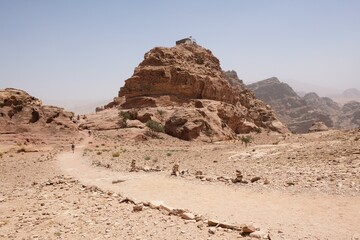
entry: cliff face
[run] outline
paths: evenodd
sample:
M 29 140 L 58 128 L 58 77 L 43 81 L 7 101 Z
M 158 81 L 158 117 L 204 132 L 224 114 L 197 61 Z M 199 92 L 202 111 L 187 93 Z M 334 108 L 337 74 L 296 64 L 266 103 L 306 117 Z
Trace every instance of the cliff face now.
M 0 89 L 0 133 L 30 131 L 41 131 L 45 129 L 53 130 L 70 129 L 75 130 L 76 126 L 72 121 L 73 117 L 73 113 L 67 112 L 60 108 L 52 106 L 43 106 L 41 101 L 38 99 L 21 90 L 10 88 Z
M 120 89 L 119 93 L 119 97 L 125 96 L 126 98 L 168 95 L 189 99 L 209 99 L 228 103 L 235 104 L 243 100 L 236 87 L 231 85 L 230 82 L 234 77 L 224 73 L 221 69 L 219 61 L 210 51 L 195 44 L 183 44 L 170 48 L 165 48 L 157 47 L 145 54 L 144 59 L 135 70 L 134 74 L 130 79 L 126 80 L 125 86 Z
M 346 128 L 346 129 L 358 127 L 356 117 L 356 113 L 358 109 L 356 104 L 352 104 L 345 106 L 342 108 L 335 102 L 329 98 L 325 97 L 320 97 L 315 93 L 308 93 L 301 97 L 296 94 L 296 93 L 288 84 L 280 82 L 277 78 L 271 78 L 248 85 L 248 87 L 254 91 L 256 96 L 271 106 L 276 112 L 280 120 L 285 124 L 293 131 L 299 133 L 306 133 L 316 122 L 322 122 L 327 128 Z
M 271 108 L 255 97 L 253 92 L 249 91 L 238 77 L 234 71 L 225 72 L 221 69 L 219 60 L 208 50 L 196 44 L 181 44 L 171 48 L 157 47 L 145 54 L 144 59 L 135 70 L 133 76 L 126 80 L 125 84 L 120 90 L 117 98 L 106 107 L 120 105 L 120 109 L 138 109 L 141 116 L 146 107 L 148 115 L 165 124 L 165 131 L 169 134 L 182 139 L 190 140 L 212 131 L 218 139 L 232 139 L 235 133 L 247 133 L 262 128 L 282 132 L 288 131 L 277 119 Z M 156 113 L 157 109 L 166 107 L 160 121 Z

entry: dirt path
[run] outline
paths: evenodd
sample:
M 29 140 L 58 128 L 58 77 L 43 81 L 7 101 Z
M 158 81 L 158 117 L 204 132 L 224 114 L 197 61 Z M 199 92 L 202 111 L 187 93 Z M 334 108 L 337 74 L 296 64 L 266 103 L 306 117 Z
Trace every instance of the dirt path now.
M 360 201 L 359 197 L 305 194 L 291 195 L 274 191 L 254 192 L 248 189 L 204 182 L 191 181 L 180 178 L 171 177 L 163 173 L 121 173 L 99 168 L 91 167 L 88 159 L 82 156 L 86 141 L 83 146 L 78 146 L 75 153 L 65 152 L 58 156 L 59 167 L 67 174 L 73 176 L 83 183 L 95 185 L 105 190 L 110 190 L 136 199 L 140 201 L 163 201 L 166 205 L 177 208 L 185 208 L 195 213 L 230 223 L 247 223 L 252 222 L 264 229 L 268 229 L 277 236 L 283 235 L 285 239 L 355 239 L 360 236 Z M 112 184 L 112 180 L 127 180 L 117 184 Z

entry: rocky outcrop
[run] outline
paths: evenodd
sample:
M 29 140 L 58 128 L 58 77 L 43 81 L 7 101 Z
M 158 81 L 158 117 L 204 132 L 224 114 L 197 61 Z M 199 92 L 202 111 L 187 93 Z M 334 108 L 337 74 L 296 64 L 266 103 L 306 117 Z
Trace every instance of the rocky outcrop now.
M 316 122 L 309 128 L 309 132 L 316 132 L 327 131 L 328 129 L 328 127 L 324 124 L 326 123 L 320 122 Z
M 125 85 L 119 91 L 117 102 L 112 102 L 108 106 L 118 106 L 123 110 L 131 109 L 137 111 L 138 120 L 142 121 L 146 115 L 146 120 L 155 120 L 162 123 L 167 134 L 186 140 L 191 140 L 203 136 L 211 135 L 218 139 L 230 139 L 239 133 L 248 133 L 262 128 L 280 132 L 288 131 L 277 119 L 272 109 L 254 96 L 253 92 L 249 91 L 238 77 L 235 71 L 224 72 L 221 68 L 219 60 L 208 50 L 194 43 L 189 44 L 180 44 L 172 48 L 157 47 L 145 54 L 144 59 L 135 70 L 133 76 L 125 81 Z M 159 111 L 164 113 L 159 116 Z
M 339 127 L 344 128 L 349 128 L 350 125 L 353 128 L 360 128 L 360 102 L 355 101 L 351 101 L 351 102 L 345 104 L 342 108 L 338 123 Z
M 341 108 L 338 104 L 328 97 L 320 97 L 315 93 L 308 93 L 301 97 L 287 84 L 281 82 L 276 78 L 271 78 L 248 85 L 248 87 L 254 91 L 256 96 L 271 106 L 276 112 L 280 120 L 288 126 L 293 132 L 300 133 L 306 133 L 312 128 L 316 128 L 316 122 L 321 122 L 328 128 L 348 128 L 346 129 L 357 127 L 356 123 L 356 114 L 357 110 L 360 110 L 356 104 L 349 104 L 350 108 L 345 107 Z M 345 110 L 349 108 L 352 110 Z M 348 119 L 355 119 L 352 121 Z
M 52 130 L 71 129 L 75 131 L 76 127 L 73 121 L 73 113 L 64 111 L 64 109 L 53 106 L 44 106 L 40 100 L 21 90 L 10 88 L 0 89 L 0 133 L 16 132 L 33 131 L 37 130 L 42 131 L 46 129 Z

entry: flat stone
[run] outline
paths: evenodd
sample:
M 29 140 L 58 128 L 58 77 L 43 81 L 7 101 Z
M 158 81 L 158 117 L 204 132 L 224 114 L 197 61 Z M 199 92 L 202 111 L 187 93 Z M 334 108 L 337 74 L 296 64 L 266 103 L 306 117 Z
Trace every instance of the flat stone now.
M 181 218 L 185 219 L 186 220 L 195 220 L 195 215 L 189 212 L 185 212 L 181 214 Z
M 221 222 L 217 220 L 208 220 L 208 226 L 213 227 L 211 226 L 219 227 L 227 229 L 230 229 L 239 231 L 242 229 L 239 226 L 235 225 L 222 222 Z
M 152 209 L 159 209 L 161 205 L 165 204 L 162 202 L 164 201 L 150 201 L 149 203 L 149 207 Z
M 241 224 L 242 230 L 242 232 L 246 234 L 249 234 L 256 231 L 256 229 L 253 225 L 249 225 L 243 224 L 242 226 Z
M 161 204 L 159 207 L 160 210 L 163 210 L 169 213 L 172 213 L 174 210 L 175 209 L 171 207 L 164 204 Z

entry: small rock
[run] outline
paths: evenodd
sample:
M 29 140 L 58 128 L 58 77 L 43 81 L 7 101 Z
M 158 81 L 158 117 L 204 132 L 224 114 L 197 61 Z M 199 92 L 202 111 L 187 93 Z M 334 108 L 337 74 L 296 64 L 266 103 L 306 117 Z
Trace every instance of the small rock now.
M 6 222 L 2 221 L 0 221 L 0 227 L 6 225 Z
M 252 225 L 247 225 L 245 224 L 241 226 L 242 228 L 242 233 L 247 234 L 249 234 L 256 231 L 256 228 Z
M 264 180 L 264 185 L 266 185 L 270 184 L 270 181 L 267 179 Z
M 261 239 L 264 238 L 266 239 L 268 236 L 268 234 L 262 231 L 257 231 L 250 233 L 249 236 L 255 238 Z
M 168 213 L 166 214 L 169 214 L 173 212 L 174 210 L 174 208 L 168 206 L 163 204 L 162 203 L 159 207 L 159 209 L 164 211 Z
M 143 209 L 143 204 L 137 204 L 139 205 L 134 205 L 133 207 L 133 211 L 136 212 L 144 210 Z
M 205 225 L 203 223 L 199 223 L 197 226 L 197 228 L 202 229 L 200 230 L 204 229 Z
M 185 220 L 185 224 L 194 223 L 196 223 L 196 220 Z
M 149 207 L 152 209 L 159 209 L 162 204 L 163 206 L 163 201 L 153 201 L 149 202 Z
M 197 172 L 196 170 L 195 176 L 198 176 L 203 175 L 203 172 L 198 170 Z
M 186 220 L 195 220 L 195 218 L 194 214 L 187 212 L 185 212 L 181 214 L 181 218 L 185 219 Z
M 206 177 L 206 181 L 213 182 L 214 180 L 214 178 L 210 177 Z
M 174 176 L 179 176 L 179 165 L 177 164 L 175 164 L 172 169 L 172 171 L 171 175 Z
M 255 177 L 250 180 L 251 182 L 252 183 L 253 183 L 261 179 L 260 177 Z
M 296 184 L 293 182 L 286 182 L 286 186 L 294 186 Z
M 114 180 L 113 179 L 112 184 L 122 183 L 120 182 L 125 182 L 125 180 L 119 179 L 118 180 Z
M 215 234 L 216 232 L 216 228 L 214 227 L 210 227 L 208 231 L 210 234 Z

